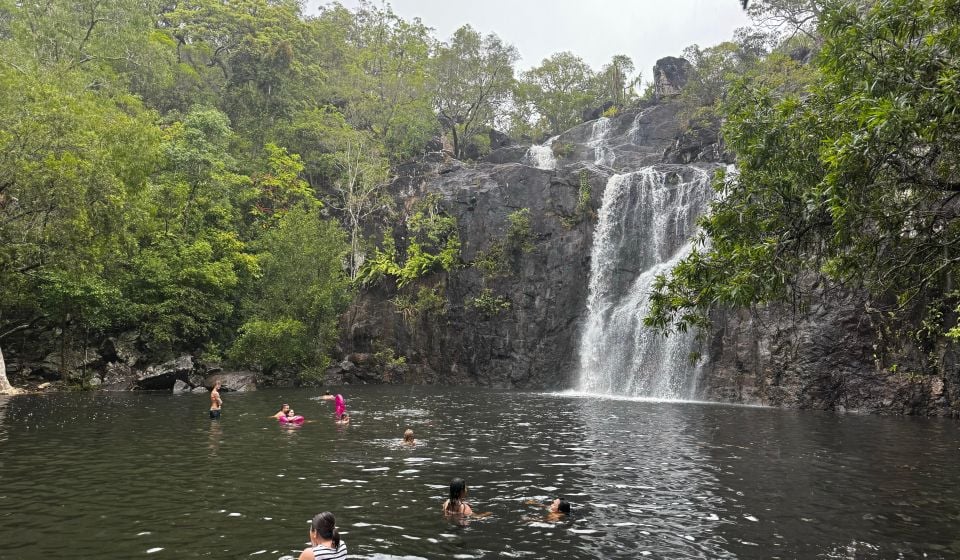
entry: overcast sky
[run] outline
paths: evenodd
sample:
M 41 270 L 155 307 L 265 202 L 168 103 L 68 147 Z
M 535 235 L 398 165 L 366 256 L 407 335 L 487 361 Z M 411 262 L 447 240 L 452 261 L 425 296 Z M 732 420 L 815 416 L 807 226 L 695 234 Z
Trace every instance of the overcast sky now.
M 425 24 L 434 29 L 434 37 L 447 40 L 457 28 L 466 23 L 485 34 L 491 32 L 517 47 L 522 57 L 518 67 L 525 69 L 535 66 L 552 53 L 567 50 L 579 56 L 597 70 L 615 54 L 628 54 L 645 80 L 651 78 L 654 61 L 665 56 L 680 56 L 684 48 L 692 44 L 711 46 L 732 38 L 735 29 L 747 25 L 748 21 L 738 0 L 393 0 L 389 2 L 395 12 L 405 19 L 420 17 Z M 316 15 L 318 6 L 329 3 L 324 0 L 306 0 L 305 14 Z M 359 0 L 341 0 L 351 10 L 359 4 Z

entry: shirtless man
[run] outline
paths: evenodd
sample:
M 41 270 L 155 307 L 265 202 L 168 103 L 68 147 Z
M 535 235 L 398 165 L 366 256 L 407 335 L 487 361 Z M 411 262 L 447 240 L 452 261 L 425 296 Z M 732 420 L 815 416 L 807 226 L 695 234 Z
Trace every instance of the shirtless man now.
M 213 389 L 210 394 L 211 402 L 210 413 L 210 419 L 219 419 L 221 414 L 222 401 L 219 392 L 221 385 L 220 381 L 216 381 Z

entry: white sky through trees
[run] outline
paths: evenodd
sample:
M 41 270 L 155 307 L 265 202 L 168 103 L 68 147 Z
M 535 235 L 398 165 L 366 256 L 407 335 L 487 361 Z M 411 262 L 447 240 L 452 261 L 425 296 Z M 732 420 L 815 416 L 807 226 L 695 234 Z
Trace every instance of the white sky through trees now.
M 521 71 L 537 65 L 554 52 L 570 51 L 582 58 L 596 70 L 617 54 L 629 55 L 647 82 L 652 76 L 652 67 L 656 60 L 665 56 L 680 56 L 684 48 L 692 44 L 706 47 L 731 39 L 735 29 L 749 23 L 739 0 L 487 0 L 480 2 L 469 0 L 394 0 L 389 3 L 395 12 L 405 19 L 420 17 L 425 24 L 433 28 L 435 37 L 446 41 L 460 25 L 468 23 L 483 34 L 494 32 L 507 42 L 517 47 L 522 57 L 518 65 Z M 305 0 L 304 14 L 316 15 L 318 7 L 329 2 L 323 0 Z M 355 9 L 360 0 L 341 0 L 348 9 Z M 378 0 L 373 5 L 383 5 Z

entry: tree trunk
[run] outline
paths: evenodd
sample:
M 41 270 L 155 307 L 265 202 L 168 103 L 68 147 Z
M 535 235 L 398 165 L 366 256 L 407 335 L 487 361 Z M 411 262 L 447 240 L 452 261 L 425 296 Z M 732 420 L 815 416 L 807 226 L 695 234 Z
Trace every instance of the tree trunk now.
M 6 375 L 5 363 L 3 357 L 2 348 L 0 348 L 0 394 L 13 393 L 13 388 L 10 384 Z

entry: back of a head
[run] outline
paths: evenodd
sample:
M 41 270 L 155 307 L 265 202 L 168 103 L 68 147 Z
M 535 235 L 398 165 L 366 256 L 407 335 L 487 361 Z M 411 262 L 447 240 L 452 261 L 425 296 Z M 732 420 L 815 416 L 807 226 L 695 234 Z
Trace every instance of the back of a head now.
M 414 437 L 414 433 L 413 430 L 408 428 L 409 429 L 406 429 L 403 435 L 403 439 L 406 441 L 413 441 Z
M 466 487 L 465 481 L 458 477 L 451 480 L 450 487 L 450 492 L 449 497 L 451 502 L 457 501 L 458 502 L 463 498 L 465 493 Z
M 338 550 L 340 543 L 340 536 L 336 527 L 334 515 L 331 512 L 327 511 L 316 515 L 313 519 L 311 525 L 313 531 L 320 537 L 324 539 L 328 539 L 333 541 L 333 549 Z
M 571 510 L 571 504 L 567 501 L 562 498 L 559 498 L 558 508 L 558 512 L 569 515 Z

